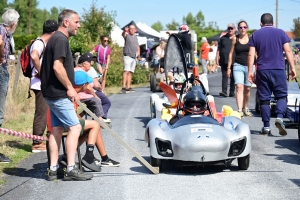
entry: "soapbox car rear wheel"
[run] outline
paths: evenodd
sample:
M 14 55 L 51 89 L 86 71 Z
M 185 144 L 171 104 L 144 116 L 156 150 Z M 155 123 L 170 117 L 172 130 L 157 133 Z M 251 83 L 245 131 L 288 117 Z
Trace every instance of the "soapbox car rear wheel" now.
M 238 164 L 239 169 L 242 170 L 247 170 L 249 166 L 250 162 L 250 154 L 249 154 L 246 156 L 237 158 Z

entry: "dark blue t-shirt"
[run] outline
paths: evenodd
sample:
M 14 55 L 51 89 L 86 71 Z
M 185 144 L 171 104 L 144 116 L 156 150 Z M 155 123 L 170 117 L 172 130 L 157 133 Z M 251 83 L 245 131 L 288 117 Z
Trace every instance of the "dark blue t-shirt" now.
M 258 58 L 257 59 L 257 70 L 274 69 L 285 69 L 284 63 L 283 50 L 284 52 L 283 45 L 288 42 L 289 44 L 290 40 L 284 31 L 280 29 L 275 28 L 272 26 L 265 26 L 260 29 L 254 32 L 252 36 L 249 41 L 249 46 L 255 47 L 257 54 Z

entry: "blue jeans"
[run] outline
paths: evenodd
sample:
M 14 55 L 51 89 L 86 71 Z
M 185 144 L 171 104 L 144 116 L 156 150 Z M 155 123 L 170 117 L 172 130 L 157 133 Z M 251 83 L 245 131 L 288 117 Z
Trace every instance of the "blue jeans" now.
M 107 96 L 103 93 L 99 91 L 97 91 L 95 92 L 97 96 L 101 99 L 102 105 L 103 110 L 104 114 L 103 118 L 107 119 L 107 115 L 108 111 L 111 106 L 111 102 Z
M 4 119 L 5 109 L 5 103 L 7 95 L 8 87 L 9 78 L 9 74 L 7 68 L 7 63 L 0 65 L 0 127 L 2 124 Z
M 206 59 L 202 59 L 201 61 L 202 65 L 203 73 L 206 73 L 207 75 L 207 60 Z

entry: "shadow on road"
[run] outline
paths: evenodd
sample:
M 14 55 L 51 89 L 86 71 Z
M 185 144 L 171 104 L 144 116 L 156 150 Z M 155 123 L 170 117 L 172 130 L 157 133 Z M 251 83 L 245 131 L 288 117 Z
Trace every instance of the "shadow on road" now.
M 15 176 L 32 178 L 41 179 L 46 179 L 47 170 L 46 172 L 47 166 L 47 163 L 36 163 L 38 164 L 34 164 L 32 169 L 27 169 L 18 167 L 10 168 L 5 168 L 3 169 L 3 173 L 4 173 L 11 176 Z
M 151 119 L 150 116 L 150 115 L 149 113 L 149 117 L 135 117 L 135 119 L 137 119 L 144 124 L 143 127 L 144 128 L 146 128 L 146 126 Z
M 238 166 L 231 165 L 227 167 L 223 165 L 218 165 L 198 166 L 186 166 L 180 167 L 176 166 L 177 161 L 165 160 L 162 163 L 162 168 L 160 169 L 160 173 L 171 175 L 209 175 L 218 173 L 239 171 Z M 147 174 L 151 174 L 151 171 L 146 168 L 144 165 L 137 167 L 131 167 L 130 169 L 135 172 L 143 173 Z M 148 156 L 143 156 L 144 159 L 149 163 L 150 163 L 150 157 Z M 140 163 L 140 162 L 135 156 L 132 160 Z

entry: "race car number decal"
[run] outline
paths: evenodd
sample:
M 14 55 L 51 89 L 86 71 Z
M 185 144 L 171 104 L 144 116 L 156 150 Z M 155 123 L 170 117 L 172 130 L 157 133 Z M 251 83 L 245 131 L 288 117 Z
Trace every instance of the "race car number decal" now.
M 200 132 L 213 132 L 212 128 L 204 128 L 206 127 L 200 128 L 201 127 L 197 128 L 191 128 L 191 133 Z

